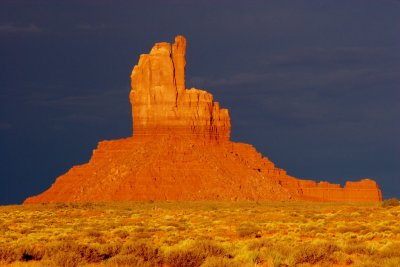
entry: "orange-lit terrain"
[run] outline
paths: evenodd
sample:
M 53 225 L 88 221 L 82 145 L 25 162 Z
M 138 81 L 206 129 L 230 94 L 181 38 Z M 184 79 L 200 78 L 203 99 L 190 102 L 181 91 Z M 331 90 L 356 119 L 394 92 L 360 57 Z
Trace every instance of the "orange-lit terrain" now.
M 371 204 L 360 204 L 293 202 L 289 203 L 275 202 L 203 202 L 182 202 L 89 203 L 50 204 L 9 206 L 0 207 L 0 265 L 27 266 L 136 266 L 193 267 L 197 266 L 210 267 L 242 266 L 246 267 L 293 266 L 400 266 L 400 207 L 396 201 Z
M 93 1 L 0 0 L 0 267 L 400 267 L 400 0 L 269 0 L 215 1 L 177 0 Z
M 59 177 L 49 189 L 40 195 L 28 198 L 24 203 L 86 202 L 148 200 L 268 200 L 356 202 L 378 202 L 382 200 L 380 189 L 375 181 L 367 179 L 356 182 L 347 182 L 343 189 L 337 184 L 298 179 L 287 174 L 285 170 L 276 167 L 270 160 L 258 153 L 251 145 L 229 141 L 231 124 L 228 110 L 221 108 L 218 102 L 214 102 L 211 93 L 197 89 L 185 89 L 186 41 L 184 37 L 177 36 L 174 44 L 164 43 L 156 43 L 149 54 L 141 55 L 138 63 L 132 70 L 130 100 L 132 105 L 133 127 L 133 136 L 125 139 L 100 142 L 88 164 L 73 167 L 70 171 Z
M 382 201 L 381 192 L 376 182 L 370 179 L 347 183 L 343 188 L 336 184 L 299 179 L 289 175 L 250 145 L 230 141 L 231 122 L 228 110 L 220 107 L 209 92 L 197 89 L 185 89 L 186 39 L 178 35 L 174 44 L 158 43 L 146 54 L 141 56 L 131 75 L 132 89 L 130 93 L 133 121 L 133 137 L 100 142 L 88 163 L 74 167 L 58 178 L 48 190 L 25 200 L 24 205 L 0 207 L 0 266 L 67 266 L 208 267 L 253 266 L 400 266 L 400 208 L 398 200 Z

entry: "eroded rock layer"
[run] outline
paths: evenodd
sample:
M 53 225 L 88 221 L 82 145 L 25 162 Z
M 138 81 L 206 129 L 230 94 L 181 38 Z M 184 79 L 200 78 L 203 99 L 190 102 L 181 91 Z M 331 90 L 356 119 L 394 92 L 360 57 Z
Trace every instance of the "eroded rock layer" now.
M 56 182 L 45 192 L 37 196 L 26 199 L 24 203 L 64 202 L 117 201 L 150 200 L 291 200 L 365 202 L 382 201 L 381 192 L 375 181 L 366 179 L 356 182 L 347 182 L 344 188 L 336 184 L 298 179 L 289 175 L 282 169 L 277 168 L 270 160 L 259 153 L 250 145 L 230 141 L 230 117 L 227 109 L 221 109 L 218 102 L 214 102 L 211 94 L 198 89 L 185 89 L 186 39 L 179 35 L 172 46 L 168 43 L 159 43 L 154 46 L 149 54 L 141 55 L 139 62 L 132 70 L 130 100 L 132 105 L 133 127 L 133 137 L 117 140 L 100 142 L 88 163 L 74 167 L 65 174 L 57 178 Z
M 227 109 L 221 109 L 218 102 L 213 102 L 213 96 L 209 93 L 205 91 L 193 88 L 189 90 L 185 89 L 185 65 L 186 41 L 184 37 L 178 36 L 172 46 L 168 43 L 157 43 L 151 50 L 149 54 L 140 55 L 139 63 L 134 67 L 131 77 L 131 84 L 130 101 L 132 105 L 133 125 L 134 136 L 138 138 L 145 136 L 151 136 L 155 138 L 161 135 L 170 135 L 175 134 L 214 140 L 219 141 L 228 141 L 230 133 L 230 121 L 229 114 Z

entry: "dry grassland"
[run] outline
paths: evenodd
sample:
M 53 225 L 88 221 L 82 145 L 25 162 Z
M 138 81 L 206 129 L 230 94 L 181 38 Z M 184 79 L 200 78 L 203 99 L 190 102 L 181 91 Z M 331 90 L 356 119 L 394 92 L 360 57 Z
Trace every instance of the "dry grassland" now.
M 348 266 L 400 266 L 400 206 L 372 204 L 284 203 L 255 202 L 138 202 L 136 203 L 109 203 L 55 204 L 0 207 L 0 265 L 25 266 L 166 266 L 172 267 L 197 266 Z

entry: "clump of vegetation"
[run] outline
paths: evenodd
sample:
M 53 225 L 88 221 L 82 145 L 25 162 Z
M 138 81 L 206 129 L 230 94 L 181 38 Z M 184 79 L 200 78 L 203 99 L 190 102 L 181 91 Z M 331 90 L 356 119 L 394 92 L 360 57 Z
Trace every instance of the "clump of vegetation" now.
M 240 264 L 228 258 L 224 257 L 207 257 L 203 264 L 202 263 L 201 267 L 240 267 Z
M 351 242 L 345 246 L 343 250 L 346 254 L 351 255 L 370 255 L 374 254 L 374 250 L 363 243 L 355 243 Z
M 246 224 L 241 224 L 241 225 L 237 227 L 236 232 L 237 230 L 237 235 L 242 238 L 250 237 L 259 238 L 261 237 L 261 230 L 257 225 L 249 223 L 244 223 Z
M 166 262 L 169 265 L 173 267 L 196 267 L 202 265 L 208 257 L 225 257 L 226 253 L 223 248 L 212 241 L 207 240 L 203 240 L 194 243 L 187 248 L 181 249 L 172 250 L 167 257 Z
M 123 266 L 127 266 L 144 267 L 148 267 L 159 266 L 157 265 L 152 265 L 152 263 L 148 261 L 146 261 L 142 258 L 135 255 L 118 255 L 108 260 L 107 261 L 107 266 L 117 266 L 115 267 Z
M 391 242 L 387 244 L 386 244 L 378 254 L 379 257 L 384 258 L 400 258 L 400 242 Z
M 129 256 L 136 256 L 134 257 L 139 258 L 144 262 L 142 263 L 147 263 L 151 265 L 152 266 L 156 266 L 160 265 L 163 261 L 164 256 L 161 250 L 157 247 L 151 244 L 149 244 L 143 241 L 130 241 L 126 243 L 125 243 L 121 250 L 120 254 L 122 255 Z M 134 260 L 133 258 L 130 260 Z M 125 259 L 127 258 L 126 256 Z
M 400 205 L 400 201 L 398 199 L 394 198 L 389 198 L 391 199 L 384 200 L 382 203 L 382 207 L 386 208 L 389 207 L 395 207 Z
M 271 239 L 259 239 L 252 242 L 248 245 L 248 248 L 251 250 L 259 250 L 262 248 L 264 248 L 271 249 L 276 246 L 276 243 Z
M 2 262 L 6 263 L 10 263 L 15 261 L 22 260 L 22 254 L 20 254 L 20 252 L 18 248 L 11 246 L 2 244 L 1 246 L 0 244 L 0 263 Z
M 205 267 L 222 266 L 308 266 L 312 265 L 329 266 L 335 265 L 374 266 L 400 266 L 400 206 L 391 205 L 382 209 L 380 204 L 285 203 L 263 202 L 156 202 L 70 204 L 60 203 L 56 204 L 0 207 L 0 265 L 31 266 L 137 266 L 141 267 L 158 266 L 201 266 Z
M 338 246 L 336 244 L 329 242 L 322 243 L 307 243 L 303 245 L 298 246 L 294 255 L 294 264 L 306 263 L 315 264 L 321 261 L 329 261 L 333 260 L 331 257 L 333 253 L 339 250 Z
M 61 251 L 52 256 L 53 264 L 54 262 L 56 266 L 65 267 L 75 267 L 83 263 L 83 259 L 79 255 L 74 252 L 71 252 Z

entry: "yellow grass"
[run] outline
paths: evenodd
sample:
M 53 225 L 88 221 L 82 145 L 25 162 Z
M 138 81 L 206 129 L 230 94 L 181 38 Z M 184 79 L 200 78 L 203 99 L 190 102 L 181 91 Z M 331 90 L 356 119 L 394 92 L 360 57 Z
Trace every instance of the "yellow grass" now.
M 395 266 L 400 266 L 400 206 L 384 206 L 377 204 L 356 204 L 249 202 L 139 202 L 135 203 L 108 203 L 56 204 L 0 207 L 0 265 L 25 266 L 203 266 Z

